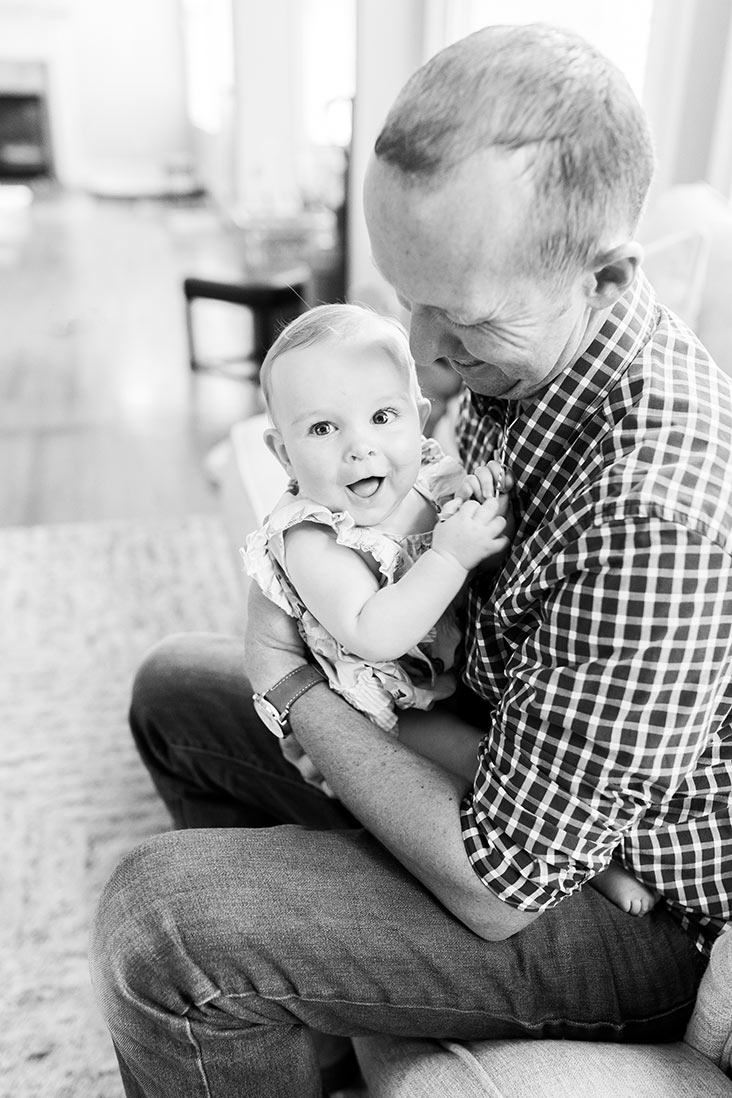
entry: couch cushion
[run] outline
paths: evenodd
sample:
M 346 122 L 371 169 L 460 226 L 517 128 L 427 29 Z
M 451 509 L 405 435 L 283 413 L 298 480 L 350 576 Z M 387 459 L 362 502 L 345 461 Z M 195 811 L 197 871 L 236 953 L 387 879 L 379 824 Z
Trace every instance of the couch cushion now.
M 732 930 L 728 928 L 716 941 L 713 947 L 709 965 L 701 982 L 695 1005 L 695 1009 L 685 1034 L 684 1040 L 705 1055 L 729 1074 L 732 1073 Z
M 368 1087 L 369 1098 L 567 1098 L 719 1098 L 732 1098 L 732 1083 L 707 1058 L 684 1043 L 650 1046 L 544 1040 L 484 1041 L 459 1043 L 380 1037 L 355 1040 L 355 1047 Z

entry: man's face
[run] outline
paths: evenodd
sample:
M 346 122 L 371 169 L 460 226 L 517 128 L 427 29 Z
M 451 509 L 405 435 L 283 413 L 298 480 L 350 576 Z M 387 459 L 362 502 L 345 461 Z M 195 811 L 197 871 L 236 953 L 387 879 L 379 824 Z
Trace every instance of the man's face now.
M 447 361 L 475 393 L 515 399 L 533 396 L 577 357 L 588 343 L 595 312 L 586 299 L 593 282 L 584 274 L 557 294 L 546 276 L 532 275 L 526 213 L 532 198 L 532 185 L 520 153 L 502 155 L 491 152 L 471 157 L 438 186 L 411 183 L 396 169 L 373 158 L 366 180 L 364 203 L 374 262 L 411 313 L 410 342 L 418 366 Z

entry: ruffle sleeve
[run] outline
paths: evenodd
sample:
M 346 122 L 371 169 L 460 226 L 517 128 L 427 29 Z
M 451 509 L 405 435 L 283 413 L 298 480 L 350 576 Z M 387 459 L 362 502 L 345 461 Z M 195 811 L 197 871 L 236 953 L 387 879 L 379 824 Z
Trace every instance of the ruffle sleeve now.
M 392 579 L 399 557 L 399 546 L 379 530 L 357 526 L 348 512 L 332 512 L 327 508 L 310 500 L 286 492 L 258 531 L 248 537 L 242 554 L 247 573 L 258 582 L 268 596 L 272 583 L 272 575 L 278 576 L 271 562 L 265 563 L 270 554 L 284 566 L 285 557 L 284 548 L 286 531 L 303 523 L 315 523 L 329 527 L 334 532 L 337 543 L 351 549 L 371 554 L 382 575 L 388 579 Z
M 453 456 L 445 454 L 437 442 L 433 439 L 422 438 L 422 464 L 417 480 L 417 488 L 434 501 L 438 509 L 454 498 L 455 493 L 466 476 L 466 471 L 462 464 Z
M 268 551 L 269 536 L 265 525 L 247 537 L 244 547 L 239 548 L 245 570 L 250 577 L 256 582 L 266 597 L 292 617 L 297 616 L 286 595 L 279 575 L 275 568 L 273 560 Z

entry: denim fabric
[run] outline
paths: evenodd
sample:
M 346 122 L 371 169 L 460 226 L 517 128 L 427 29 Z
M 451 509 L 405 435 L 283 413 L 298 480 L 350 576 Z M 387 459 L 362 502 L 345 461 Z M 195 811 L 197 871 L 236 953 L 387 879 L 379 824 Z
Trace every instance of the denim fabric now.
M 372 1034 L 468 1039 L 528 1036 L 610 1041 L 672 1041 L 682 1036 L 706 962 L 661 905 L 643 920 L 625 915 L 591 888 L 571 898 L 505 942 L 483 942 L 447 912 L 343 808 L 300 780 L 251 709 L 240 644 L 225 638 L 194 636 L 173 639 L 155 650 L 137 677 L 131 721 L 139 749 L 180 830 L 151 839 L 125 857 L 103 892 L 92 933 L 91 959 L 94 984 L 116 1046 L 127 1095 L 134 1098 L 184 1095 L 188 1098 L 316 1098 L 321 1089 L 309 1027 L 328 1033 L 362 1037 Z

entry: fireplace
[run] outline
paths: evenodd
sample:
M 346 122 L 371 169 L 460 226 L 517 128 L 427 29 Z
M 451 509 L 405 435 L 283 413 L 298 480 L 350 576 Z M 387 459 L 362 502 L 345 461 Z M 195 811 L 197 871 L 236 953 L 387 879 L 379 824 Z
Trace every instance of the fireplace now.
M 7 94 L 0 93 L 0 178 L 47 176 L 52 173 L 52 168 L 44 99 L 38 94 L 27 95 Z
M 16 63 L 0 63 L 0 180 L 52 176 L 53 162 L 47 106 L 45 65 L 38 63 Z

